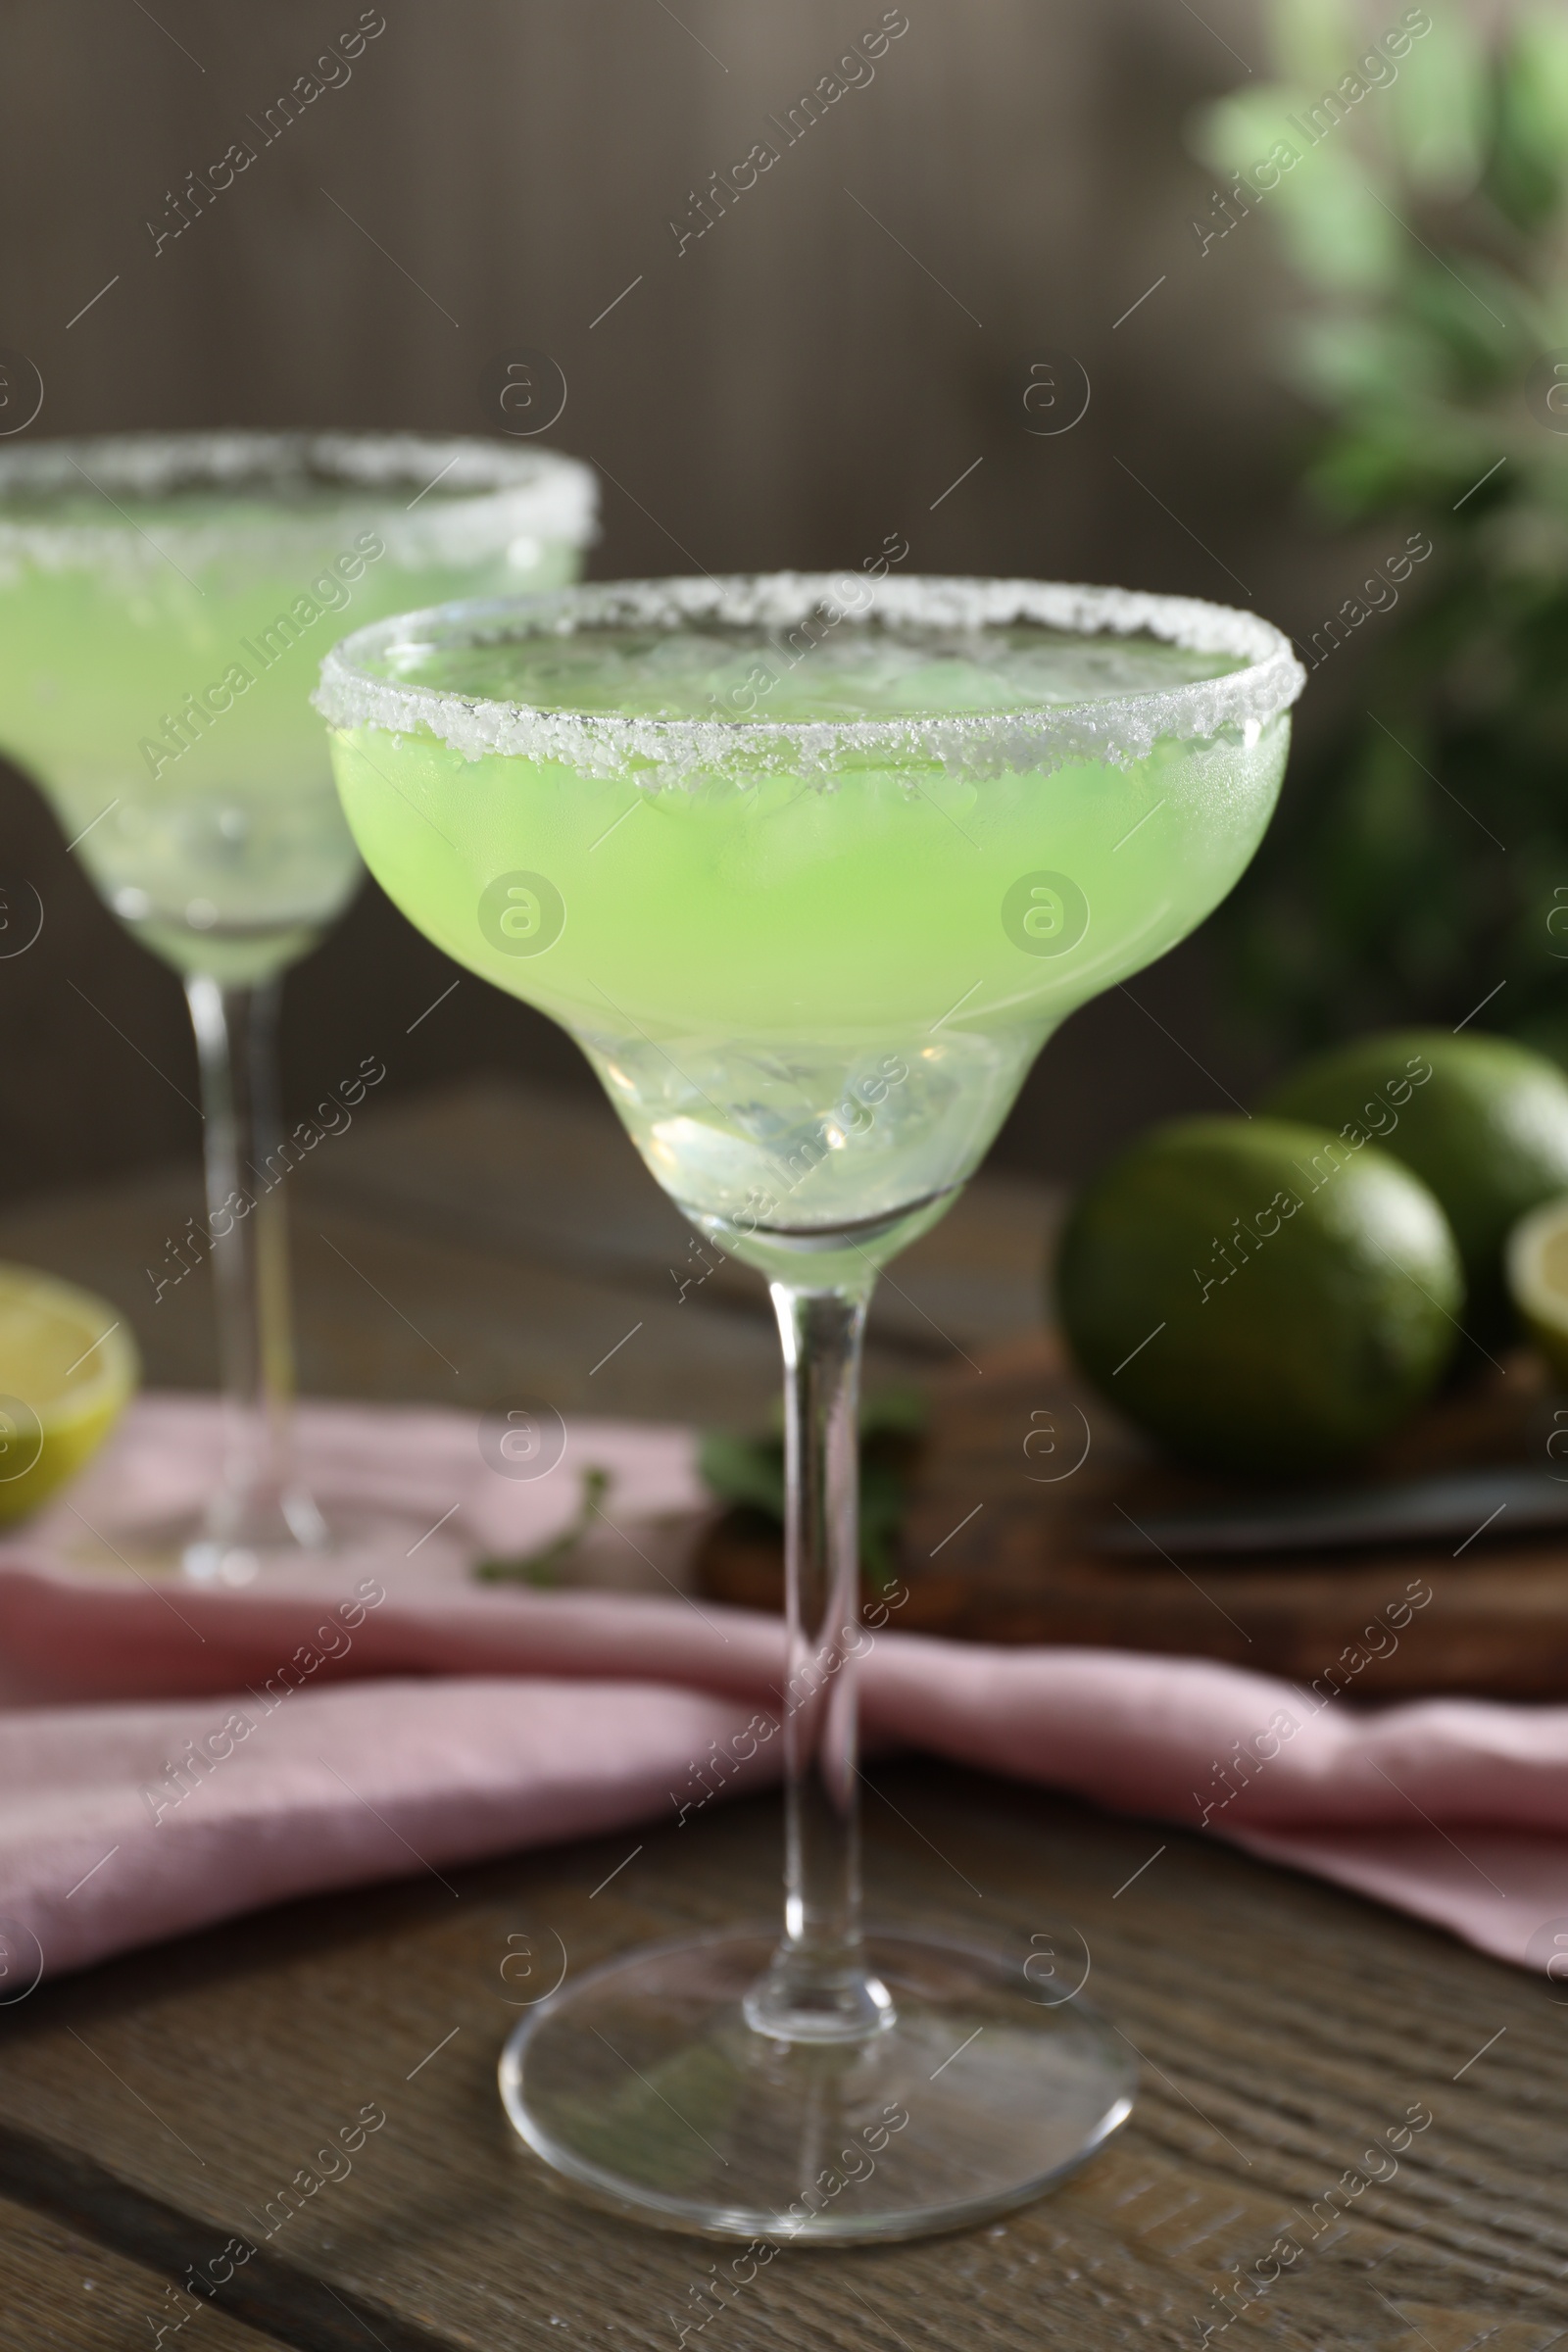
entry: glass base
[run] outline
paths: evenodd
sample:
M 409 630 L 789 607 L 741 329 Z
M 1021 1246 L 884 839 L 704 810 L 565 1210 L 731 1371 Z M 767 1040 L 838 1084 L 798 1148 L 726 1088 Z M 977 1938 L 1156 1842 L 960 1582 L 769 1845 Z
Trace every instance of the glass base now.
M 237 1589 L 255 1581 L 269 1567 L 305 1565 L 334 1548 L 333 1537 L 315 1500 L 300 1487 L 255 1496 L 220 1494 L 209 1508 L 201 1528 L 179 1545 L 180 1572 L 190 1582 Z
M 209 1589 L 238 1590 L 275 1581 L 341 1582 L 346 1574 L 372 1571 L 383 1578 L 407 1559 L 422 1582 L 466 1583 L 472 1544 L 391 1509 L 327 1495 L 323 1510 L 302 1495 L 303 1509 L 286 1520 L 257 1519 L 236 1523 L 228 1514 L 211 1508 L 154 1520 L 100 1520 L 88 1527 L 76 1513 L 60 1546 L 68 1563 L 112 1576 L 127 1570 L 142 1578 L 176 1579 Z
M 1137 2080 L 1132 2055 L 1080 1997 L 1064 2000 L 1027 1980 L 1015 1959 L 930 1937 L 879 1934 L 867 1939 L 867 1964 L 891 1998 L 892 2020 L 858 2042 L 785 2041 L 752 2029 L 744 2006 L 775 1955 L 774 1936 L 728 1934 L 635 1950 L 561 1989 L 508 2038 L 500 2069 L 502 2096 L 513 2125 L 533 2151 L 601 2204 L 666 2228 L 771 2242 L 856 2243 L 914 2237 L 975 2223 L 1028 2201 L 1075 2169 L 1127 2120 Z

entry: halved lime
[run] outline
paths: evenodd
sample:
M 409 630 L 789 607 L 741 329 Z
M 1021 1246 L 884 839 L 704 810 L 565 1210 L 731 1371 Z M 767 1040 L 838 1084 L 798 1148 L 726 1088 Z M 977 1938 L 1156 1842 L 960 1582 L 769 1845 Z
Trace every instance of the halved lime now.
M 1568 1386 L 1568 1198 L 1559 1198 L 1542 1204 L 1520 1220 L 1509 1237 L 1505 1254 L 1507 1283 L 1514 1304 L 1528 1331 L 1560 1379 Z
M 127 1323 L 115 1307 L 89 1292 L 24 1267 L 0 1263 L 0 1525 L 29 1514 L 82 1468 L 107 1436 L 138 1383 L 140 1361 Z

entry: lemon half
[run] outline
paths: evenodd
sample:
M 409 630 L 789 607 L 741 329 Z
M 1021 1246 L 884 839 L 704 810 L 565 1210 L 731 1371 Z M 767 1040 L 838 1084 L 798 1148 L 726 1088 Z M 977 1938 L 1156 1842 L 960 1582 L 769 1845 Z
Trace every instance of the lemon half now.
M 24 1267 L 0 1263 L 0 1525 L 27 1515 L 81 1469 L 105 1439 L 138 1384 L 139 1358 L 127 1322 L 113 1305 L 92 1294 Z
M 1507 1280 L 1513 1301 L 1534 1340 L 1561 1381 L 1568 1386 L 1568 1196 L 1545 1202 L 1521 1219 L 1509 1237 L 1505 1256 Z

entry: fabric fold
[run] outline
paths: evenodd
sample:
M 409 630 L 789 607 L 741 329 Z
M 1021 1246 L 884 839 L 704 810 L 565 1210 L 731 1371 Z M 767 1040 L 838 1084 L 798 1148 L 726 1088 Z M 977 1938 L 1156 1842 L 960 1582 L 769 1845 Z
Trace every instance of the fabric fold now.
M 0 1657 L 11 1699 L 0 1711 L 0 1956 L 11 1986 L 292 1897 L 657 1822 L 678 1824 L 781 1773 L 784 1724 L 811 1678 L 789 1677 L 780 1623 L 680 1591 L 680 1566 L 702 1508 L 689 1431 L 573 1424 L 567 1454 L 612 1469 L 622 1497 L 614 1525 L 660 1591 L 549 1592 L 486 1585 L 384 1544 L 231 1592 L 80 1564 L 83 1527 L 95 1541 L 127 1489 L 167 1509 L 189 1500 L 213 1452 L 216 1407 L 206 1399 L 143 1398 L 110 1455 L 56 1510 L 0 1545 Z M 1406 1911 L 1512 1963 L 1568 1974 L 1568 1707 L 1443 1698 L 1368 1708 L 1213 1661 L 1070 1648 L 1001 1648 L 900 1632 L 896 1594 L 858 1637 L 856 1672 L 866 1742 L 926 1752 L 1212 1836 Z M 470 1545 L 548 1542 L 576 1506 L 571 1482 L 517 1484 L 488 1469 L 471 1416 L 316 1405 L 301 1414 L 308 1465 L 377 1489 L 380 1467 L 415 1520 L 463 1508 Z

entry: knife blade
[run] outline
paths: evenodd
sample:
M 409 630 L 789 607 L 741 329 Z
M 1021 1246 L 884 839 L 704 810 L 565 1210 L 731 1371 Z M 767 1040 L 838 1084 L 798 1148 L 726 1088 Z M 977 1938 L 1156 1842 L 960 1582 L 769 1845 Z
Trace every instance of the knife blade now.
M 1309 1490 L 1213 1506 L 1103 1523 L 1094 1534 L 1095 1549 L 1131 1556 L 1153 1545 L 1165 1551 L 1226 1555 L 1353 1549 L 1421 1542 L 1454 1544 L 1454 1558 L 1479 1544 L 1529 1533 L 1568 1528 L 1568 1478 L 1524 1468 L 1475 1470 L 1355 1487 Z

